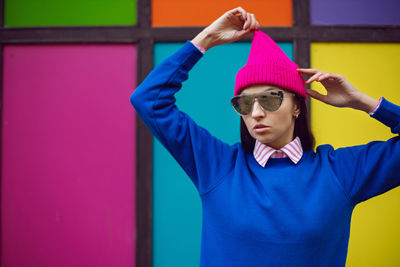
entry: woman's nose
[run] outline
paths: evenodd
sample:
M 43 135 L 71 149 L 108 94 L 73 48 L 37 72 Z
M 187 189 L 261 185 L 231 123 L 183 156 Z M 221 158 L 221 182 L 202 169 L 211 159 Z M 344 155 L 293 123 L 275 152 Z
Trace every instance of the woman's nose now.
M 263 117 L 265 116 L 265 112 L 264 111 L 260 105 L 257 100 L 255 100 L 253 106 L 252 113 L 252 117 L 256 118 Z

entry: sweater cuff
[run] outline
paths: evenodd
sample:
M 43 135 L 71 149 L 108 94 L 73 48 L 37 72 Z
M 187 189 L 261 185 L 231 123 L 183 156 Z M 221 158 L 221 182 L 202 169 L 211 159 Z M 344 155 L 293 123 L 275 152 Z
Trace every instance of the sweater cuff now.
M 191 41 L 190 41 L 196 48 L 204 54 L 206 52 L 205 48 L 199 45 L 194 43 Z
M 371 116 L 376 112 L 376 111 L 379 107 L 382 101 L 382 96 L 379 100 L 378 104 L 371 110 L 367 113 Z
M 188 40 L 179 50 L 170 57 L 171 60 L 177 63 L 182 66 L 183 66 L 184 69 L 189 70 L 196 64 L 203 55 L 192 43 Z
M 400 106 L 394 104 L 390 102 L 383 97 L 381 103 L 375 112 L 371 117 L 372 117 L 378 120 L 382 123 L 391 128 L 391 132 L 395 134 L 400 132 Z

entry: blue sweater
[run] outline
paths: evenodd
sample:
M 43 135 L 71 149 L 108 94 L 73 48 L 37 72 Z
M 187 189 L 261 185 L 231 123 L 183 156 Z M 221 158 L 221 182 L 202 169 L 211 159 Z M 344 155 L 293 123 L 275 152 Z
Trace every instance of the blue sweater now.
M 201 198 L 203 216 L 202 227 L 200 266 L 227 266 L 231 267 L 256 266 L 345 266 L 347 252 L 352 211 L 357 204 L 400 185 L 400 144 L 398 135 L 386 141 L 375 141 L 364 145 L 335 149 L 330 145 L 322 145 L 317 147 L 315 152 L 311 150 L 306 151 L 297 165 L 293 164 L 289 158 L 270 159 L 264 169 L 257 163 L 252 154 L 245 153 L 240 144 L 229 145 L 212 136 L 207 130 L 197 125 L 191 118 L 176 107 L 174 95 L 181 87 L 181 83 L 188 78 L 188 72 L 203 55 L 188 41 L 184 46 L 154 69 L 133 93 L 130 99 L 138 114 L 147 126 L 173 156 L 188 175 L 196 187 Z M 383 98 L 381 105 L 372 116 L 390 128 L 393 133 L 400 133 L 400 107 L 391 103 Z

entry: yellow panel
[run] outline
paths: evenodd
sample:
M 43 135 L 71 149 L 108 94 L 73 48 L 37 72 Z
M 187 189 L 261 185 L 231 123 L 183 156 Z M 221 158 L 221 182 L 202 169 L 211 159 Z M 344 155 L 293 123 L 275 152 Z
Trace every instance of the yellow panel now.
M 343 74 L 357 89 L 377 99 L 382 96 L 392 102 L 399 105 L 400 91 L 398 79 L 399 75 L 400 49 L 400 44 L 320 43 L 313 43 L 311 47 L 311 66 L 324 71 Z M 400 266 L 400 235 L 399 231 L 400 219 L 400 188 L 396 188 L 384 194 L 371 199 L 356 206 L 352 219 L 349 249 L 346 266 Z M 386 140 L 394 136 L 388 128 L 364 112 L 347 108 L 338 108 L 329 106 L 316 100 L 311 100 L 311 114 L 312 128 L 318 145 L 326 143 L 332 144 L 335 148 L 354 145 L 362 144 L 375 140 Z M 323 93 L 326 92 L 320 84 L 313 84 L 312 88 Z

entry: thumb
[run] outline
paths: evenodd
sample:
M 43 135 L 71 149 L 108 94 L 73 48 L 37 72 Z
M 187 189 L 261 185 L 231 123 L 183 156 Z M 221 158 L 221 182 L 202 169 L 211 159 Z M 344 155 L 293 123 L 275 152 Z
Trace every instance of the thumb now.
M 314 90 L 310 89 L 306 89 L 307 94 L 313 98 L 314 98 L 325 103 L 326 103 L 327 99 L 327 95 L 320 94 L 320 93 Z

